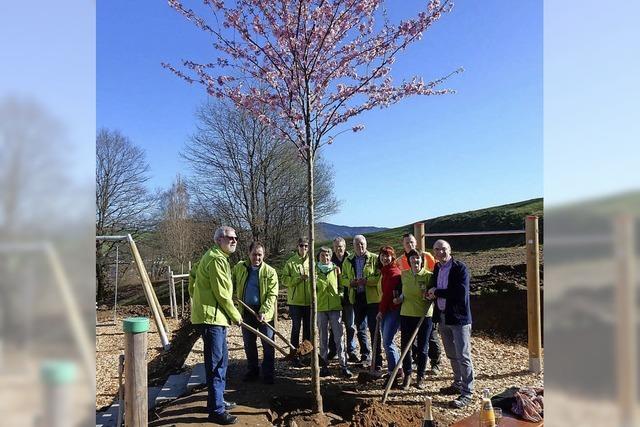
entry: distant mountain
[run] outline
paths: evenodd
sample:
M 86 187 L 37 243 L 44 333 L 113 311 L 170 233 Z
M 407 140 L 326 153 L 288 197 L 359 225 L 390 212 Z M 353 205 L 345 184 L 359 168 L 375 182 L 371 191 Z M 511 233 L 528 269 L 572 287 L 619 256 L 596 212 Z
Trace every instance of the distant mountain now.
M 352 237 L 359 234 L 373 233 L 386 230 L 388 228 L 368 226 L 358 226 L 354 227 L 348 226 L 338 225 L 322 222 L 317 223 L 318 231 L 318 240 L 331 240 L 338 236 L 345 238 Z

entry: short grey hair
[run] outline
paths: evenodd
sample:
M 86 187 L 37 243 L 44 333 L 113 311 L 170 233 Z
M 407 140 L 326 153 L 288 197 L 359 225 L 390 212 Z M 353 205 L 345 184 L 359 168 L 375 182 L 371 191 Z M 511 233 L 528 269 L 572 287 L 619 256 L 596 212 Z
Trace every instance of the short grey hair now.
M 334 243 L 341 243 L 341 242 L 346 244 L 346 242 L 344 238 L 339 236 L 337 238 L 336 236 L 333 240 Z
M 214 242 L 217 243 L 223 237 L 227 236 L 229 232 L 235 232 L 235 229 L 229 226 L 221 226 L 216 229 L 216 230 L 214 234 Z
M 357 235 L 353 237 L 353 240 L 354 244 L 356 240 L 364 240 L 362 241 L 366 242 L 366 240 L 365 236 L 364 236 L 360 234 Z

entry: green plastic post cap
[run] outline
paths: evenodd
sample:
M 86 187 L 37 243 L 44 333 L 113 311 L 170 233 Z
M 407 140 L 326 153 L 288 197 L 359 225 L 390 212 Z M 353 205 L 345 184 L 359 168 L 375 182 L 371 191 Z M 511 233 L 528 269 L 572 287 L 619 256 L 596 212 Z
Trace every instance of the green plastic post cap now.
M 41 376 L 45 383 L 50 384 L 67 384 L 73 382 L 76 376 L 76 365 L 74 362 L 62 360 L 52 360 L 43 362 L 41 366 Z
M 149 319 L 145 317 L 128 317 L 123 322 L 123 328 L 124 332 L 133 333 L 138 333 L 147 332 L 150 326 Z

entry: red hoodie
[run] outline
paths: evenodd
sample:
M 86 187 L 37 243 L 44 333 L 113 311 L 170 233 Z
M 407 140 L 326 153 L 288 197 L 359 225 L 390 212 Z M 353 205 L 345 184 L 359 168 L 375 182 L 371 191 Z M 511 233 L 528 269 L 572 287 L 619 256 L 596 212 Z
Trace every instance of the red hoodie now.
M 379 306 L 379 312 L 384 314 L 388 311 L 400 309 L 401 304 L 394 304 L 392 301 L 394 297 L 393 290 L 398 290 L 397 295 L 400 295 L 402 287 L 401 282 L 401 270 L 394 262 L 386 266 L 383 266 L 381 272 L 381 277 L 382 297 Z

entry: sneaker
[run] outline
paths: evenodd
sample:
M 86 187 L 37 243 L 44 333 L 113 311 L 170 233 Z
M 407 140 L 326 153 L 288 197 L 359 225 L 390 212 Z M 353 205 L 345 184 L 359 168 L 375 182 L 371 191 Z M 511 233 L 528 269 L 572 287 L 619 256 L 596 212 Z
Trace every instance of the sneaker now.
M 415 385 L 416 388 L 421 390 L 425 388 L 426 386 L 426 385 L 422 377 L 418 376 Z
M 410 387 L 411 377 L 410 375 L 406 375 L 403 380 L 401 388 L 403 390 L 409 390 Z
M 337 355 L 336 352 L 332 351 L 330 351 L 327 356 L 328 361 L 329 360 L 333 360 L 335 359 Z
M 427 371 L 427 375 L 432 376 L 436 376 L 440 374 L 440 369 L 438 365 L 434 365 Z
M 450 406 L 454 408 L 461 409 L 467 406 L 471 403 L 473 397 L 465 395 L 460 395 L 459 397 L 455 399 L 450 402 Z
M 344 367 L 346 368 L 342 368 L 341 373 L 342 373 L 342 377 L 347 379 L 351 379 L 353 376 L 353 374 L 348 368 Z
M 227 412 L 225 412 L 221 414 L 212 414 L 208 416 L 207 420 L 216 424 L 223 425 L 229 425 L 237 423 L 238 418 L 235 416 L 231 415 Z
M 440 387 L 439 394 L 448 395 L 455 395 L 460 393 L 460 389 L 453 385 L 451 385 L 446 387 L 441 388 Z
M 238 405 L 234 402 L 232 402 L 224 400 L 224 407 L 226 411 L 230 410 L 236 407 Z
M 259 378 L 259 373 L 255 371 L 250 371 L 245 374 L 242 380 L 244 382 L 254 382 L 258 380 Z
M 329 368 L 325 366 L 320 369 L 320 377 L 326 377 L 331 375 L 330 372 Z
M 348 356 L 348 361 L 352 363 L 358 363 L 360 360 L 356 354 L 354 353 L 349 353 Z

